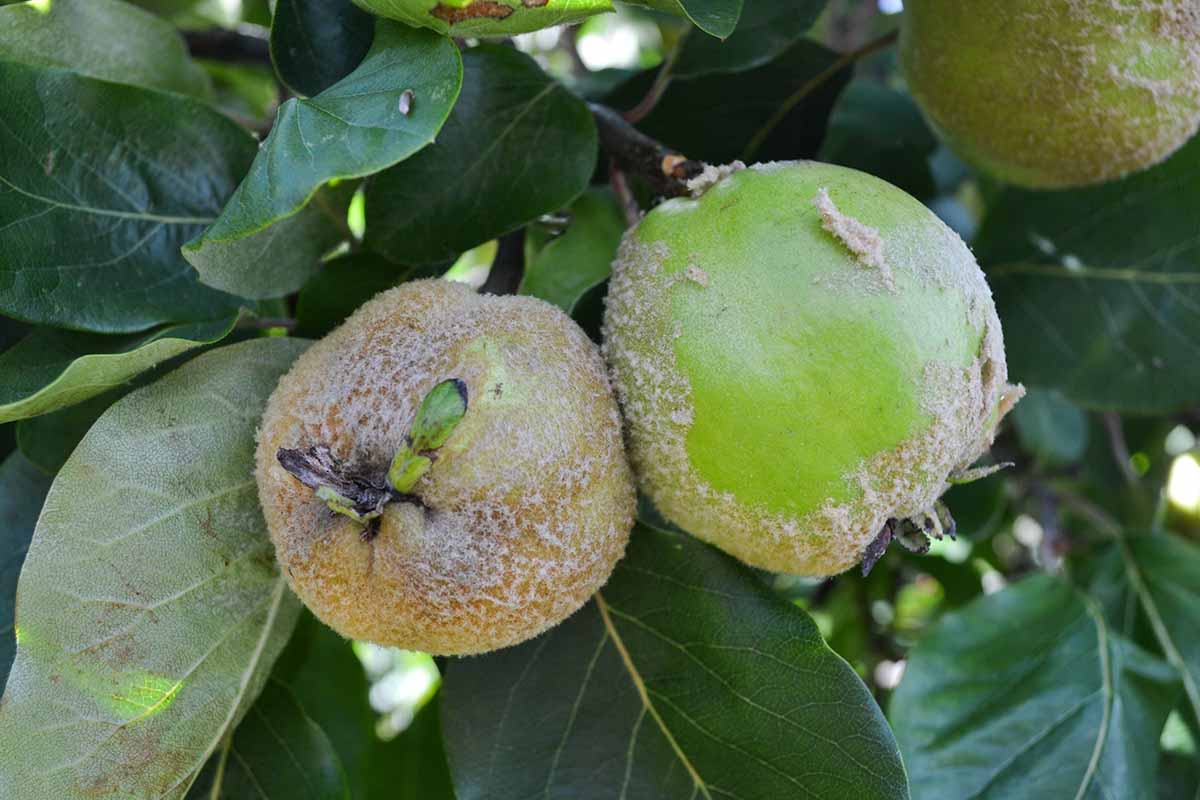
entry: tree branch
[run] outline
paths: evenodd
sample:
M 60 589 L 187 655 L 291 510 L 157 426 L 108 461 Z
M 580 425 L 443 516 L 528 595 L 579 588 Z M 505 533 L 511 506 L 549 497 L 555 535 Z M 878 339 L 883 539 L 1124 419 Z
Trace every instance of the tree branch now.
M 618 169 L 625 174 L 642 176 L 648 182 L 655 193 L 665 197 L 684 196 L 688 194 L 687 181 L 703 172 L 704 164 L 687 158 L 637 130 L 619 113 L 609 107 L 590 102 L 589 106 L 597 125 L 601 146 Z

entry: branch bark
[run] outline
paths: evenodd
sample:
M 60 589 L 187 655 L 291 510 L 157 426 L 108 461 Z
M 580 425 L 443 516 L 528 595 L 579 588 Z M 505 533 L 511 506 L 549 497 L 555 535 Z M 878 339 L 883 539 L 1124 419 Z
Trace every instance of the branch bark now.
M 625 174 L 642 176 L 648 182 L 655 193 L 665 197 L 688 196 L 687 181 L 703 172 L 704 164 L 687 158 L 637 130 L 617 111 L 596 103 L 590 103 L 589 107 L 597 124 L 601 146 L 618 169 Z

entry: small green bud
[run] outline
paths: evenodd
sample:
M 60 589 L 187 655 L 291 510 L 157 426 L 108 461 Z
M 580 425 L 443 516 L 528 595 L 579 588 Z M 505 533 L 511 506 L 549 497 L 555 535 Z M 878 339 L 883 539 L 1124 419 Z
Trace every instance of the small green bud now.
M 424 452 L 435 450 L 443 445 L 466 413 L 467 407 L 467 389 L 465 383 L 458 379 L 450 379 L 435 386 L 424 399 L 416 414 L 410 434 L 411 448 L 417 452 Z
M 467 408 L 467 390 L 465 382 L 458 379 L 450 379 L 438 384 L 427 394 L 417 411 L 408 439 L 408 444 L 395 454 L 388 472 L 388 482 L 395 491 L 408 494 L 418 481 L 432 467 L 432 460 L 427 454 L 431 454 L 444 444 L 465 415 Z

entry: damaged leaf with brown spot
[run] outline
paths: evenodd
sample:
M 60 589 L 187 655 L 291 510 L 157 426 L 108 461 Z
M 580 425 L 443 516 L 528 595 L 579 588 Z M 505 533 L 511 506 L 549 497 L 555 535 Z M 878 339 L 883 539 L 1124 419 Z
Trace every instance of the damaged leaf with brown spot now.
M 459 37 L 472 36 L 507 36 L 529 32 L 552 26 L 578 23 L 593 15 L 614 10 L 611 0 L 355 0 L 356 4 L 376 15 L 400 21 L 413 26 L 429 28 L 440 33 Z

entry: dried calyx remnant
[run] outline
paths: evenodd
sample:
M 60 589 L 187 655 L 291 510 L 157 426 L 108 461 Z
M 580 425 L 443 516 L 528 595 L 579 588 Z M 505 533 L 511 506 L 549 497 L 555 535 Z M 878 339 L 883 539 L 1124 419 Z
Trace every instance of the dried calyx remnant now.
M 862 576 L 867 576 L 886 551 L 892 540 L 899 541 L 906 549 L 919 555 L 927 555 L 931 546 L 931 539 L 941 540 L 946 537 L 956 541 L 957 526 L 949 508 L 939 499 L 929 511 L 914 517 L 900 519 L 888 518 L 876 538 L 868 545 L 861 563 Z M 950 475 L 947 482 L 952 485 L 966 484 L 989 476 L 1014 465 L 1011 461 L 969 469 Z
M 370 540 L 377 531 L 376 522 L 387 503 L 394 501 L 410 502 L 424 505 L 413 491 L 417 483 L 431 468 L 440 448 L 447 440 L 465 415 L 468 405 L 467 384 L 456 378 L 441 382 L 428 393 L 418 409 L 404 445 L 396 453 L 386 471 L 347 465 L 334 457 L 326 445 L 314 445 L 306 451 L 281 447 L 275 457 L 286 470 L 314 492 L 333 512 L 345 515 L 364 525 L 363 537 Z

